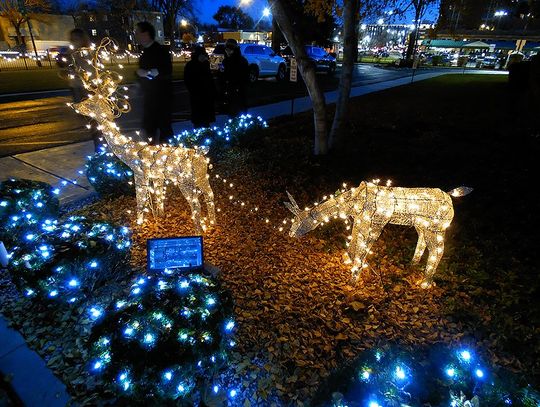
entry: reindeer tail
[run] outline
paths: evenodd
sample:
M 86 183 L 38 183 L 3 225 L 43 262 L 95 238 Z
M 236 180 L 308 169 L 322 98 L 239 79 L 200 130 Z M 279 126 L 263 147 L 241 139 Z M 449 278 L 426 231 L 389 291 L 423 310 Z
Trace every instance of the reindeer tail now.
M 447 193 L 453 197 L 461 197 L 465 196 L 469 194 L 473 191 L 473 188 L 462 186 L 460 187 L 458 187 L 447 192 Z

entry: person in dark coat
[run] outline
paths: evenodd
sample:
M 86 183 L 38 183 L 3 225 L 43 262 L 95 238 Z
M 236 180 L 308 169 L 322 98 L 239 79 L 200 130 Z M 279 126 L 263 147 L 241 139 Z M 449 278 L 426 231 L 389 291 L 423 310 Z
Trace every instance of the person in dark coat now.
M 228 116 L 234 117 L 247 112 L 247 97 L 246 90 L 249 79 L 249 64 L 245 57 L 242 56 L 236 40 L 228 39 L 225 45 L 225 56 L 223 62 L 223 78 L 225 93 L 225 98 L 228 108 Z
M 191 114 L 191 118 L 194 128 L 205 128 L 210 127 L 210 123 L 215 122 L 215 88 L 210 66 L 208 55 L 203 47 L 197 46 L 194 50 L 191 56 L 191 60 L 186 64 L 184 71 L 184 82 L 190 94 Z
M 139 60 L 139 68 L 137 72 L 143 95 L 143 119 L 142 126 L 149 143 L 155 145 L 168 140 L 173 134 L 171 119 L 173 99 L 172 82 L 172 61 L 168 49 L 155 41 L 155 28 L 149 23 L 145 21 L 137 23 L 135 32 L 137 41 L 144 49 Z

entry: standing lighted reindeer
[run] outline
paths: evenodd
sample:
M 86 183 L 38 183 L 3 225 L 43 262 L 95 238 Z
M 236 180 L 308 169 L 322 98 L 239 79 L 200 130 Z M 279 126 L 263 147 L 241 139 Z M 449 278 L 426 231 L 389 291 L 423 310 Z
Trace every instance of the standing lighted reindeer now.
M 215 222 L 215 214 L 214 197 L 207 172 L 208 162 L 203 150 L 166 145 L 150 145 L 145 142 L 139 142 L 122 135 L 114 119 L 131 109 L 126 97 L 117 92 L 118 84 L 122 78 L 114 72 L 106 70 L 100 59 L 106 57 L 111 47 L 115 47 L 114 43 L 106 37 L 97 48 L 88 48 L 77 51 L 79 58 L 74 58 L 76 71 L 83 81 L 85 87 L 89 93 L 88 98 L 79 103 L 70 104 L 76 112 L 94 119 L 113 153 L 133 171 L 136 191 L 137 211 L 137 222 L 142 223 L 150 203 L 156 215 L 163 216 L 166 184 L 172 183 L 177 186 L 190 205 L 196 233 L 200 234 L 206 227 L 202 214 L 199 198 L 203 194 L 207 207 L 207 219 L 212 226 Z M 86 68 L 81 67 L 76 61 L 84 58 Z
M 429 287 L 432 283 L 433 276 L 443 255 L 445 230 L 449 227 L 454 214 L 451 196 L 457 197 L 466 195 L 473 190 L 465 187 L 457 188 L 447 193 L 439 189 L 429 188 L 403 188 L 378 185 L 374 183 L 362 182 L 357 188 L 353 188 L 330 198 L 310 209 L 301 210 L 290 194 L 288 194 L 290 201 L 284 204 L 295 216 L 289 234 L 293 237 L 299 237 L 334 218 L 348 219 L 352 218 L 353 224 L 348 251 L 347 262 L 352 264 L 353 279 L 358 279 L 360 270 L 367 267 L 366 258 L 373 244 L 378 238 L 387 223 L 414 227 L 418 234 L 418 240 L 413 259 L 414 264 L 419 262 L 426 248 L 428 248 L 429 254 L 422 286 Z

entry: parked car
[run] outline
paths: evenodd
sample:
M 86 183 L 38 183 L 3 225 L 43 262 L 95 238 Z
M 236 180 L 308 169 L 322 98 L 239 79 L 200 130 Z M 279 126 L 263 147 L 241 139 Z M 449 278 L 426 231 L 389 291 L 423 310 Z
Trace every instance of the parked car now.
M 477 67 L 480 68 L 489 68 L 494 69 L 497 67 L 498 63 L 498 58 L 494 56 L 487 56 L 482 59 L 478 61 L 477 62 Z
M 325 72 L 329 74 L 333 74 L 336 69 L 336 58 L 328 53 L 322 48 L 317 46 L 305 46 L 305 50 L 307 54 L 308 58 L 314 62 L 316 67 L 316 71 L 321 72 Z M 287 68 L 290 69 L 290 59 L 294 56 L 291 49 L 288 45 L 282 52 L 281 54 L 287 62 Z
M 247 59 L 249 66 L 249 72 L 250 82 L 255 82 L 260 77 L 275 77 L 279 81 L 284 81 L 287 77 L 287 68 L 285 59 L 277 54 L 269 47 L 264 45 L 244 43 L 239 45 L 243 56 Z
M 270 77 L 276 77 L 277 80 L 282 81 L 286 79 L 287 75 L 287 67 L 285 59 L 275 53 L 271 48 L 264 45 L 247 43 L 239 44 L 242 55 L 247 59 L 249 66 L 249 77 L 251 84 L 259 79 L 257 78 Z M 217 44 L 210 56 L 211 71 L 217 71 L 222 69 L 222 64 L 225 54 L 225 48 L 224 44 Z

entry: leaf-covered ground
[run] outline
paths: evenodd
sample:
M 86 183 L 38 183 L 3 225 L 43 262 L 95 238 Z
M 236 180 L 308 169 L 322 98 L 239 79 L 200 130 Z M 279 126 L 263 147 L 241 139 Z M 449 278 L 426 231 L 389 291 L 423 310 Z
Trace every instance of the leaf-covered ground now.
M 363 97 L 353 102 L 344 145 L 328 159 L 313 159 L 311 153 L 312 118 L 308 115 L 271 122 L 269 131 L 250 147 L 231 151 L 210 170 L 218 208 L 218 225 L 205 236 L 205 259 L 220 268 L 224 284 L 234 294 L 238 344 L 230 374 L 235 376 L 243 397 L 238 398 L 243 405 L 307 404 L 322 378 L 346 359 L 352 358 L 361 350 L 385 341 L 397 341 L 406 345 L 465 342 L 482 349 L 493 361 L 527 375 L 536 384 L 540 375 L 540 311 L 536 300 L 540 284 L 537 272 L 538 256 L 536 247 L 538 223 L 533 176 L 539 151 L 538 127 L 526 110 L 526 95 L 510 92 L 503 78 L 468 76 L 444 77 Z M 445 255 L 438 270 L 435 287 L 426 291 L 416 286 L 423 267 L 410 264 L 416 241 L 414 230 L 388 226 L 374 248 L 369 267 L 356 286 L 350 283 L 350 270 L 341 262 L 347 234 L 342 224 L 335 222 L 296 241 L 279 230 L 282 220 L 290 216 L 282 204 L 290 190 L 302 208 L 338 189 L 344 181 L 350 186 L 372 178 L 392 179 L 395 186 L 435 186 L 447 190 L 462 185 L 475 187 L 473 194 L 455 201 L 456 216 L 448 232 Z M 1 310 L 66 383 L 76 400 L 89 403 L 105 397 L 99 382 L 84 371 L 85 339 L 90 325 L 82 309 L 66 310 L 5 300 Z M 166 207 L 166 217 L 138 227 L 134 223 L 134 198 L 128 197 L 100 201 L 81 210 L 85 215 L 132 225 L 134 237 L 132 261 L 135 270 L 144 270 L 146 262 L 145 243 L 147 238 L 193 234 L 185 200 L 175 191 L 170 191 Z M 3 298 L 12 298 L 9 282 L 0 283 Z M 102 301 L 114 294 L 114 286 L 95 295 Z M 232 189 L 214 177 L 218 174 L 234 184 Z

